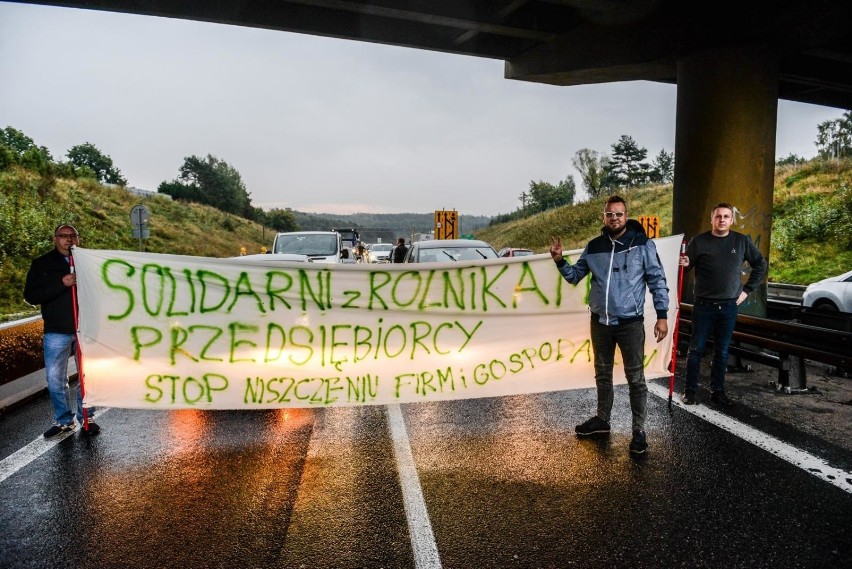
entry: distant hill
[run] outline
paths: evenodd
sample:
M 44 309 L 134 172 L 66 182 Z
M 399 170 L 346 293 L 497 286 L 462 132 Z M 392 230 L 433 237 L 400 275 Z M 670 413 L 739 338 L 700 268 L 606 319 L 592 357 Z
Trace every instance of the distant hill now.
M 434 212 L 393 214 L 357 213 L 346 215 L 317 214 L 293 211 L 296 220 L 302 230 L 323 230 L 347 228 L 358 228 L 362 241 L 367 243 L 384 242 L 395 242 L 398 237 L 410 238 L 411 235 L 422 233 L 429 234 L 434 228 Z M 459 213 L 460 227 L 460 234 L 469 234 L 488 226 L 491 217 Z

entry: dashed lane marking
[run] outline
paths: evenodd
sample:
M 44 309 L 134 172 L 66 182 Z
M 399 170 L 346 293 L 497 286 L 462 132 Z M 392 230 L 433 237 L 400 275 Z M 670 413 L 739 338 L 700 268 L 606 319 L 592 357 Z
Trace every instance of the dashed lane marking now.
M 441 569 L 441 562 L 425 503 L 405 424 L 399 404 L 388 404 L 387 409 L 388 422 L 399 473 L 404 505 L 410 533 L 416 569 Z

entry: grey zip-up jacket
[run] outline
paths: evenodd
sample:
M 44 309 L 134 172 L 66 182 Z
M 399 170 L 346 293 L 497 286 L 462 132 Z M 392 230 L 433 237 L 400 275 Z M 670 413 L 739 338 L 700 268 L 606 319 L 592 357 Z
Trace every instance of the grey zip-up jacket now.
M 588 274 L 592 274 L 589 304 L 591 313 L 604 325 L 615 325 L 643 319 L 646 286 L 650 290 L 658 320 L 667 318 L 669 299 L 665 273 L 653 241 L 649 239 L 638 221 L 629 218 L 626 224 L 626 232 L 615 241 L 602 229 L 602 234 L 589 242 L 574 265 L 569 264 L 565 258 L 556 263 L 558 270 L 569 283 L 575 285 Z

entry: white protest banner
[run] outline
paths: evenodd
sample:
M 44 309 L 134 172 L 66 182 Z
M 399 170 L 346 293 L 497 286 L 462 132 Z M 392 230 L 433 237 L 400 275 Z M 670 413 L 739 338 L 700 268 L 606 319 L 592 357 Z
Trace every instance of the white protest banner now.
M 589 335 L 588 278 L 574 287 L 563 280 L 548 254 L 513 259 L 398 265 L 280 263 L 75 248 L 73 253 L 78 277 L 79 333 L 87 405 L 156 409 L 253 409 L 398 403 L 512 395 L 594 386 L 594 375 Z M 672 340 L 656 343 L 652 332 L 656 318 L 650 296 L 646 300 L 646 377 L 667 376 Z M 676 290 L 677 264 L 681 236 L 655 240 L 671 290 Z M 670 293 L 669 329 L 673 329 L 676 300 Z M 616 353 L 616 383 L 625 381 Z

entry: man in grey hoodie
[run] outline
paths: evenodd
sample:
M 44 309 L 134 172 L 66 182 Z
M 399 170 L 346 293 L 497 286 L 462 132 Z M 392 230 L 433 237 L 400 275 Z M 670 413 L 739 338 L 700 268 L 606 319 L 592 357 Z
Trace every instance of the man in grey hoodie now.
M 632 454 L 643 454 L 648 448 L 644 426 L 646 415 L 647 388 L 644 375 L 644 354 L 645 334 L 643 318 L 646 287 L 651 292 L 657 319 L 654 329 L 655 338 L 659 343 L 667 334 L 668 291 L 664 270 L 653 241 L 647 237 L 640 223 L 627 217 L 627 207 L 623 198 L 614 195 L 607 200 L 603 217 L 602 234 L 589 242 L 576 263 L 572 266 L 564 257 L 560 238 L 552 238 L 551 255 L 563 277 L 574 286 L 591 272 L 591 286 L 589 304 L 591 315 L 591 340 L 594 353 L 595 376 L 597 389 L 597 415 L 576 427 L 575 431 L 579 436 L 604 435 L 610 432 L 610 415 L 613 403 L 613 371 L 615 348 L 619 347 L 629 388 L 633 434 L 629 449 Z

